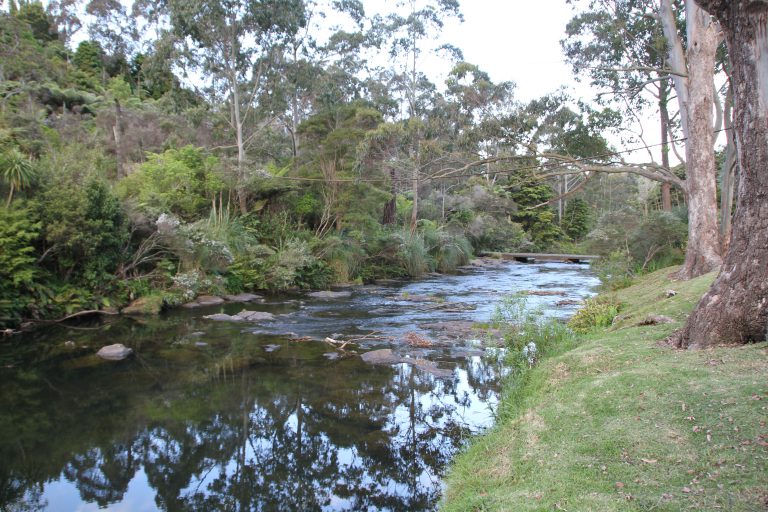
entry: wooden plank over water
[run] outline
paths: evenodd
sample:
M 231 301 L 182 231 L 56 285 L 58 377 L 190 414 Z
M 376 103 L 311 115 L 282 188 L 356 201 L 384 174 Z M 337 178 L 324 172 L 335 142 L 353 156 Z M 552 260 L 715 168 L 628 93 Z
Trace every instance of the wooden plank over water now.
M 534 263 L 538 261 L 556 261 L 576 263 L 587 263 L 593 260 L 600 259 L 599 255 L 560 254 L 534 253 L 513 253 L 491 252 L 484 252 L 479 255 L 506 260 L 513 260 L 528 263 Z

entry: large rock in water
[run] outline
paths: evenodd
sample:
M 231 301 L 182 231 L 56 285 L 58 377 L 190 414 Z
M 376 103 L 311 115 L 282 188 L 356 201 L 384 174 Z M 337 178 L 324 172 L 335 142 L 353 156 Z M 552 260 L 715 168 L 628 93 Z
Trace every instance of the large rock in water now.
M 115 344 L 111 345 L 105 346 L 98 351 L 96 355 L 101 358 L 107 360 L 113 361 L 117 361 L 122 360 L 126 358 L 133 352 L 131 348 L 126 347 L 122 344 Z
M 184 304 L 183 307 L 188 308 L 194 308 L 206 306 L 210 306 L 223 304 L 226 301 L 222 298 L 217 296 L 205 295 L 201 295 L 191 302 Z
M 306 295 L 314 298 L 325 299 L 329 299 L 346 298 L 352 295 L 352 291 L 320 291 L 316 292 L 311 292 Z
M 245 322 L 244 321 L 254 322 L 270 320 L 274 318 L 273 314 L 267 312 L 263 312 L 243 310 L 235 315 L 230 315 L 221 313 L 203 316 L 203 318 L 216 321 Z
M 150 295 L 150 296 L 138 298 L 122 309 L 122 313 L 126 315 L 152 315 L 160 313 L 164 305 L 162 297 L 154 295 Z

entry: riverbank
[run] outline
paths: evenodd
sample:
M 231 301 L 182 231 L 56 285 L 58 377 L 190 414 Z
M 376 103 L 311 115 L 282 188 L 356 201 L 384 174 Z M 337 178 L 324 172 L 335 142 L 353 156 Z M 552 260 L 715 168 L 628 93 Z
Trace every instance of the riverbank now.
M 643 277 L 637 284 L 614 294 L 625 305 L 615 325 L 580 338 L 576 348 L 548 358 L 528 373 L 522 386 L 510 381 L 506 386 L 496 427 L 486 435 L 477 438 L 454 462 L 448 476 L 442 508 L 447 511 L 498 510 L 762 510 L 768 505 L 768 427 L 768 347 L 766 343 L 701 351 L 678 351 L 665 346 L 662 341 L 680 326 L 715 276 L 710 274 L 687 282 L 672 282 L 667 278 L 670 268 Z M 650 314 L 669 316 L 671 324 L 640 325 Z M 677 293 L 670 298 L 664 294 L 670 288 Z

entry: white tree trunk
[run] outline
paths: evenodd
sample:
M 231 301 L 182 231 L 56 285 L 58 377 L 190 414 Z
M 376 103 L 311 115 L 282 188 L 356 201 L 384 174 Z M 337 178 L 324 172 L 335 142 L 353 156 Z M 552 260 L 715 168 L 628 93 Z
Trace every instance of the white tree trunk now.
M 722 262 L 717 216 L 716 179 L 714 152 L 713 114 L 714 100 L 713 73 L 718 40 L 718 26 L 711 21 L 709 14 L 704 11 L 692 0 L 686 0 L 687 52 L 683 54 L 683 46 L 677 30 L 670 0 L 661 0 L 660 11 L 664 33 L 669 45 L 669 59 L 681 114 L 681 123 L 686 142 L 686 178 L 684 190 L 688 207 L 688 240 L 685 263 L 676 276 L 681 279 L 689 279 L 717 269 Z

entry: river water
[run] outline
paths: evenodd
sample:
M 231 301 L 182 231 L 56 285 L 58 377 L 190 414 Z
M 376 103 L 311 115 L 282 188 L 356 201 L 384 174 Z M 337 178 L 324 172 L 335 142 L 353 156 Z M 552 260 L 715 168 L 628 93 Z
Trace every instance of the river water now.
M 530 305 L 559 318 L 571 315 L 575 306 L 561 303 L 590 296 L 598 282 L 587 266 L 555 263 L 527 264 L 508 263 L 468 269 L 457 275 L 432 277 L 421 281 L 354 288 L 350 296 L 323 300 L 303 294 L 268 298 L 257 304 L 229 304 L 192 310 L 176 310 L 156 318 L 127 319 L 69 327 L 54 327 L 0 340 L 0 510 L 114 511 L 191 510 L 434 510 L 439 503 L 443 471 L 468 437 L 492 425 L 504 371 L 503 350 L 485 347 L 480 336 L 461 335 L 450 343 L 415 349 L 405 346 L 402 338 L 412 332 L 431 339 L 439 334 L 422 326 L 447 321 L 489 322 L 502 297 L 524 290 L 550 291 L 559 295 L 529 296 Z M 410 358 L 430 361 L 439 372 L 408 364 L 368 365 L 358 354 L 389 347 Z M 273 320 L 256 323 L 214 322 L 201 317 L 214 313 L 234 314 L 244 308 L 274 313 Z M 93 356 L 99 347 L 121 342 L 135 351 L 125 361 L 107 362 Z M 354 341 L 341 350 L 323 341 L 325 337 Z

